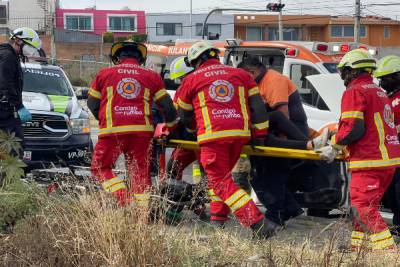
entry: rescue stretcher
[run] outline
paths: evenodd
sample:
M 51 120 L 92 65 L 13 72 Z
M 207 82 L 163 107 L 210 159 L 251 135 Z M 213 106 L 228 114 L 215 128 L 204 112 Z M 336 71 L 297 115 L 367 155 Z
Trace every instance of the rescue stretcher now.
M 295 159 L 312 160 L 317 160 L 317 161 L 321 160 L 318 153 L 314 151 L 306 150 L 292 149 L 272 147 L 260 146 L 254 146 L 254 148 L 249 145 L 245 145 L 242 150 L 242 153 L 253 156 L 278 157 Z M 170 139 L 164 146 L 173 148 L 178 147 L 185 149 L 194 150 L 200 149 L 198 143 L 194 141 L 188 141 L 184 140 Z M 343 156 L 339 156 L 335 159 L 339 160 L 343 160 Z

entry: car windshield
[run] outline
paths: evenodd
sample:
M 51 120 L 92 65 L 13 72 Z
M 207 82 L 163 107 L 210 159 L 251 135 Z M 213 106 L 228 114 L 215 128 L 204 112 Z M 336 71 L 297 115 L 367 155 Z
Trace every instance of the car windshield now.
M 337 63 L 323 63 L 324 67 L 331 73 L 338 73 L 337 67 Z
M 23 71 L 24 73 L 23 78 L 24 82 L 23 91 L 28 92 L 42 93 L 47 95 L 68 96 L 72 96 L 72 90 L 64 74 L 59 70 L 48 69 L 44 69 L 24 68 Z

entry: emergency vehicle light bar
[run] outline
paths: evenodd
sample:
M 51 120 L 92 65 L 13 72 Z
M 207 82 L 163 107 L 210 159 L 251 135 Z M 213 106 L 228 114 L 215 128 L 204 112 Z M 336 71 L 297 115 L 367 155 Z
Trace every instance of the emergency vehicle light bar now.
M 298 49 L 294 48 L 287 48 L 285 51 L 285 55 L 289 57 L 297 57 L 298 55 Z

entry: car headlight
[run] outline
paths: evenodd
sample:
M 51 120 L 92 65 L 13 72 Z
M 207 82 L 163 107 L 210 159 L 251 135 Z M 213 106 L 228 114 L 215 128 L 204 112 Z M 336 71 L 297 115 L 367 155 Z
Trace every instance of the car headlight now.
M 70 125 L 72 129 L 72 133 L 75 134 L 83 134 L 90 133 L 90 126 L 89 119 L 71 119 L 70 121 Z

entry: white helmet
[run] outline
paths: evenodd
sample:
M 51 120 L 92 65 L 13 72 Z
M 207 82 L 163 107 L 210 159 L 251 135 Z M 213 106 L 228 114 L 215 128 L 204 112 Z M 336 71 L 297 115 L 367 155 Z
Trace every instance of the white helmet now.
M 217 55 L 220 51 L 210 43 L 206 41 L 199 41 L 194 44 L 189 48 L 187 56 L 185 60 L 190 65 L 192 65 L 192 62 L 202 56 L 206 51 L 210 51 L 211 56 Z
M 182 78 L 184 76 L 188 74 L 194 70 L 194 68 L 190 67 L 188 67 L 185 63 L 185 56 L 180 56 L 182 57 L 177 57 L 177 58 L 173 60 L 170 66 L 170 80 Z
M 28 45 L 23 46 L 23 55 L 26 56 L 37 56 L 39 55 L 39 51 L 42 47 L 42 43 L 36 31 L 30 28 L 26 27 L 22 27 L 17 29 L 15 29 L 12 33 L 11 35 L 11 39 L 17 38 L 23 41 L 23 42 Z

